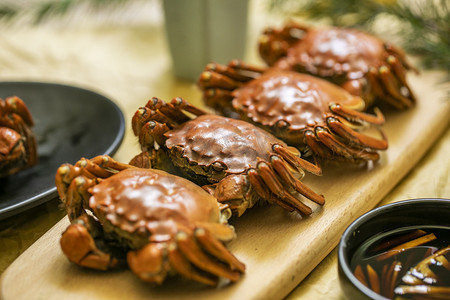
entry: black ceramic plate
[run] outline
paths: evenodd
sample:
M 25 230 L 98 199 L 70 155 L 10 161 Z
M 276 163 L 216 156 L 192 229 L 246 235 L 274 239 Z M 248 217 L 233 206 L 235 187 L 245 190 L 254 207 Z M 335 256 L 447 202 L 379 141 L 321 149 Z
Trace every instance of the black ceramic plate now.
M 16 95 L 25 101 L 33 117 L 35 124 L 33 130 L 37 138 L 39 161 L 36 166 L 0 180 L 0 220 L 55 198 L 57 196 L 54 180 L 56 170 L 63 163 L 74 163 L 82 157 L 90 158 L 99 155 L 106 154 L 113 155 L 122 141 L 125 129 L 124 117 L 120 109 L 109 99 L 91 91 L 75 87 L 57 84 L 32 82 L 0 82 L 0 98 Z

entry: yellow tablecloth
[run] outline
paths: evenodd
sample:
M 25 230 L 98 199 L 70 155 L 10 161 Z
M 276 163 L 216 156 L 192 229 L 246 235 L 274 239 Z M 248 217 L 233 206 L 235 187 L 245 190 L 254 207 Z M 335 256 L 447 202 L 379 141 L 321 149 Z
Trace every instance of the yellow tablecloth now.
M 168 47 L 164 33 L 163 20 L 159 1 L 135 1 L 118 11 L 84 15 L 87 10 L 80 9 L 62 19 L 53 20 L 38 26 L 31 26 L 24 24 L 0 25 L 0 81 L 16 80 L 54 82 L 80 86 L 101 93 L 116 102 L 122 110 L 127 121 L 126 134 L 122 145 L 114 157 L 118 160 L 126 162 L 138 152 L 138 146 L 128 124 L 135 110 L 153 96 L 168 100 L 174 97 L 181 96 L 194 103 L 200 103 L 200 93 L 194 83 L 174 79 Z M 445 133 L 418 164 L 379 205 L 410 198 L 427 197 L 450 198 L 450 132 L 447 128 Z M 57 199 L 45 204 L 0 222 L 0 274 L 18 256 L 52 226 L 66 214 L 59 208 Z M 337 258 L 335 249 L 322 262 L 287 298 L 292 299 L 338 299 L 342 298 L 337 275 Z M 256 50 L 256 38 L 263 28 L 276 22 L 276 18 L 268 18 L 256 0 L 251 5 L 249 17 L 249 31 L 247 62 L 260 63 Z M 439 82 L 439 73 L 433 74 Z

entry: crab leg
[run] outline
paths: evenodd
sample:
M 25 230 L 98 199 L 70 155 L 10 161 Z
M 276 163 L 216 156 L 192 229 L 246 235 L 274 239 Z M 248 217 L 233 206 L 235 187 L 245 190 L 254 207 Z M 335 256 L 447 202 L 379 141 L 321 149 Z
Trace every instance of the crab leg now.
M 23 101 L 23 100 L 16 96 L 11 96 L 13 97 L 7 97 L 5 101 L 5 103 L 4 112 L 8 114 L 11 113 L 15 113 L 19 115 L 28 126 L 33 126 L 34 124 L 32 117 L 27 107 Z M 0 106 L 0 113 L 2 109 Z
M 415 98 L 413 93 L 409 90 L 408 85 L 405 74 L 406 74 L 405 69 L 407 70 L 411 69 L 411 67 L 404 59 L 400 59 L 393 55 L 389 55 L 386 60 L 386 62 L 390 65 L 389 69 L 393 70 L 396 79 L 397 78 L 400 82 L 400 84 L 408 89 L 412 101 L 415 102 Z M 413 68 L 416 72 L 418 71 L 414 68 Z
M 172 99 L 170 104 L 175 108 L 179 110 L 184 110 L 195 115 L 195 116 L 199 116 L 207 114 L 206 112 L 192 105 L 180 97 L 175 97 L 177 98 Z
M 84 178 L 83 180 L 95 181 L 96 177 L 106 178 L 114 174 L 118 171 L 133 167 L 133 166 L 121 163 L 116 161 L 107 155 L 100 155 L 90 160 L 83 158 L 78 161 L 75 166 L 68 164 L 64 164 L 59 167 L 56 173 L 55 180 L 55 184 L 59 195 L 62 201 L 66 203 L 66 196 L 68 193 L 70 185 L 74 184 L 73 182 L 76 177 Z M 79 179 L 78 183 L 82 183 Z M 86 191 L 88 187 L 83 189 Z M 85 196 L 89 198 L 87 193 Z M 109 168 L 110 170 L 104 169 Z M 76 189 L 75 185 L 73 188 Z
M 311 130 L 306 130 L 304 135 L 306 144 L 310 147 L 314 157 L 320 157 L 324 159 L 331 160 L 338 158 L 334 153 L 337 153 L 342 156 L 354 161 L 359 158 L 363 160 L 379 160 L 379 155 L 375 152 L 368 151 L 363 149 L 354 149 L 347 146 L 335 139 L 332 134 L 331 134 L 324 129 L 320 128 L 314 132 Z
M 387 102 L 398 109 L 403 109 L 406 107 L 391 95 L 385 92 L 383 86 L 384 88 L 384 86 L 377 77 L 378 77 L 378 71 L 374 68 L 372 68 L 367 72 L 366 77 L 370 83 L 371 88 L 372 86 L 373 92 L 377 98 L 380 98 Z
M 82 157 L 75 165 L 75 167 L 79 167 L 80 168 L 80 172 L 81 174 L 89 176 L 89 178 L 96 178 L 94 177 L 106 178 L 114 174 L 114 173 L 104 168 L 103 168 L 97 164 L 95 164 L 90 160 L 83 158 Z
M 153 110 L 148 107 L 140 107 L 135 113 L 132 119 L 132 126 L 133 132 L 135 136 L 139 136 L 141 132 L 143 126 L 150 121 L 155 121 L 163 123 L 167 123 L 168 127 L 172 127 L 176 125 L 176 123 L 169 119 L 163 114 L 158 110 Z
M 235 271 L 231 270 L 221 263 L 211 258 L 206 254 L 202 250 L 191 236 L 184 232 L 181 231 L 176 234 L 175 238 L 177 242 L 177 245 L 182 254 L 186 256 L 186 258 L 196 266 L 201 269 L 205 271 L 220 277 L 226 278 L 232 281 L 237 281 L 240 277 L 240 273 Z
M 285 160 L 298 169 L 302 169 L 316 175 L 322 175 L 322 171 L 320 167 L 307 161 L 300 158 L 299 156 L 295 155 L 290 151 L 284 147 L 280 145 L 273 145 L 273 150 L 278 154 Z
M 72 184 L 73 179 L 81 174 L 81 172 L 80 168 L 72 166 L 73 165 L 67 164 L 63 164 L 63 165 L 59 167 L 56 173 L 55 179 L 55 183 L 59 196 L 62 201 L 62 202 L 67 203 L 66 196 L 68 193 L 69 186 Z
M 223 65 L 215 63 L 208 64 L 198 79 L 198 85 L 203 91 L 203 99 L 208 105 L 220 111 L 229 117 L 237 117 L 231 105 L 231 100 L 233 100 L 233 90 L 240 87 L 244 84 L 260 76 L 266 68 L 262 68 L 246 64 L 238 60 L 233 60 L 227 65 Z
M 251 65 L 243 62 L 243 61 L 235 59 L 229 62 L 228 67 L 232 69 L 241 71 L 242 72 L 248 72 L 245 74 L 253 73 L 252 76 L 245 76 L 246 80 L 250 80 L 253 79 L 263 73 L 268 69 L 264 67 L 259 67 L 255 65 Z
M 281 29 L 277 29 L 269 28 L 265 30 L 263 35 L 259 38 L 259 51 L 261 56 L 269 65 L 273 65 L 282 57 L 286 55 L 288 48 L 292 47 L 296 43 L 300 40 L 303 34 L 309 30 L 307 27 L 291 22 Z
M 151 114 L 151 110 L 146 107 L 140 107 L 135 113 L 132 118 L 132 127 L 133 133 L 137 136 L 138 136 L 141 130 L 142 126 L 150 120 Z
M 69 178 L 69 174 L 72 172 L 69 172 L 71 167 L 73 167 L 69 164 L 64 164 L 58 168 L 55 178 L 55 185 L 57 189 L 59 196 L 64 203 L 66 197 L 65 197 L 67 190 L 68 186 L 70 183 L 72 178 Z
M 248 76 L 238 71 L 253 71 L 246 68 L 244 69 L 240 69 L 236 68 L 241 64 L 237 63 L 230 62 L 229 66 L 215 63 L 210 63 L 205 67 L 205 71 L 210 71 L 218 73 L 226 76 L 229 77 L 234 80 L 242 82 L 246 82 L 250 80 L 254 79 L 254 76 Z M 234 69 L 233 66 L 237 66 Z
M 347 108 L 339 104 L 331 103 L 328 108 L 334 113 L 352 122 L 357 122 L 355 123 L 361 124 L 361 122 L 367 122 L 374 125 L 383 125 L 385 121 L 384 117 L 382 113 L 379 109 L 374 108 L 375 116 L 362 112 Z
M 412 100 L 406 97 L 399 93 L 397 88 L 393 86 L 393 84 L 391 80 L 392 79 L 392 75 L 388 67 L 386 66 L 381 66 L 378 71 L 381 79 L 388 92 L 396 99 L 400 101 L 405 107 L 412 107 L 414 104 Z
M 286 166 L 286 162 L 281 158 L 276 155 L 271 155 L 270 160 L 271 165 L 283 181 L 287 183 L 292 187 L 295 188 L 297 179 L 293 176 L 292 172 Z
M 77 167 L 80 167 L 83 175 L 90 174 L 89 178 L 93 178 L 97 177 L 104 178 L 110 177 L 118 172 L 126 169 L 133 168 L 133 166 L 116 161 L 107 155 L 100 155 L 91 159 L 81 158 L 76 164 Z
M 300 201 L 289 193 L 285 189 L 281 183 L 278 179 L 276 175 L 271 169 L 267 163 L 260 161 L 257 166 L 257 170 L 259 175 L 272 193 L 278 196 L 290 206 L 294 207 L 295 209 L 304 214 L 308 215 L 312 213 L 311 208 L 307 206 Z
M 245 265 L 236 258 L 225 246 L 208 231 L 202 228 L 197 228 L 194 233 L 196 240 L 200 243 L 203 248 L 213 256 L 224 262 L 226 262 L 231 268 L 240 272 L 245 272 Z
M 305 130 L 304 133 L 305 142 L 309 147 L 312 152 L 314 157 L 318 156 L 319 157 L 331 159 L 333 156 L 333 154 L 330 149 L 324 146 L 317 138 L 313 130 Z
M 139 144 L 147 151 L 154 148 L 154 141 L 159 145 L 163 145 L 165 140 L 163 134 L 171 129 L 165 124 L 154 121 L 149 121 L 143 126 L 139 135 Z
M 199 273 L 181 253 L 177 249 L 176 243 L 172 243 L 168 248 L 168 256 L 170 264 L 176 271 L 185 277 L 208 285 L 213 286 L 217 285 L 219 279 L 209 277 Z
M 65 230 L 60 240 L 61 249 L 70 261 L 82 266 L 95 269 L 104 270 L 116 267 L 120 264 L 120 260 L 105 252 L 99 249 L 96 244 L 94 238 L 103 234 L 102 230 L 92 218 L 86 215 L 79 218 Z
M 198 83 L 199 86 L 204 89 L 207 88 L 219 87 L 223 89 L 229 90 L 233 90 L 241 86 L 243 84 L 241 83 L 233 80 L 226 76 L 219 73 L 212 72 L 208 71 L 205 71 L 201 73 Z
M 415 72 L 415 73 L 419 73 L 419 70 L 412 65 L 407 62 L 405 53 L 402 49 L 390 44 L 385 44 L 385 49 L 393 56 L 397 59 L 397 63 L 399 66 L 403 66 L 406 70 L 411 70 Z M 407 72 L 402 71 L 398 74 L 403 74 Z M 404 79 L 405 75 L 403 75 Z
M 166 103 L 157 97 L 153 97 L 146 105 L 146 107 L 154 111 L 158 115 L 163 118 L 160 120 L 153 118 L 151 119 L 157 121 L 164 123 L 171 123 L 171 127 L 172 125 L 180 123 L 185 122 L 190 120 L 191 118 L 183 113 L 178 109 L 176 109 L 171 103 Z
M 133 168 L 133 166 L 119 162 L 111 158 L 110 156 L 106 155 L 99 155 L 101 156 L 97 156 L 90 160 L 94 163 L 104 168 L 108 168 L 113 169 L 117 171 L 121 171 L 126 169 Z
M 190 118 L 177 109 L 176 109 L 171 105 L 164 102 L 156 97 L 154 97 L 148 101 L 145 107 L 139 108 L 135 113 L 132 119 L 132 123 L 133 133 L 137 136 L 139 136 L 143 126 L 150 121 L 156 121 L 162 123 L 166 123 L 170 127 L 174 127 L 178 122 L 182 122 L 190 120 Z
M 339 136 L 345 139 L 354 144 L 371 148 L 372 149 L 384 150 L 388 148 L 388 145 L 386 137 L 383 131 L 379 130 L 382 136 L 383 140 L 376 139 L 366 135 L 357 132 L 343 125 L 339 120 L 335 118 L 330 116 L 326 120 L 328 127 L 335 133 Z
M 261 178 L 260 178 L 256 169 L 251 168 L 246 172 L 249 177 L 250 182 L 252 186 L 253 187 L 257 188 L 257 192 L 260 197 L 266 199 L 270 199 L 271 195 L 269 189 L 264 184 Z
M 325 201 L 323 196 L 317 194 L 305 185 L 299 180 L 296 179 L 292 174 L 286 167 L 282 159 L 274 155 L 271 158 L 271 164 L 281 179 L 292 187 L 298 192 L 309 199 L 316 203 L 320 205 L 324 205 Z
M 315 134 L 320 141 L 327 147 L 331 149 L 334 152 L 350 160 L 354 160 L 354 158 L 360 158 L 366 160 L 371 160 L 375 161 L 379 159 L 379 154 L 375 152 L 372 152 L 360 149 L 355 150 L 345 145 L 334 138 L 332 134 L 322 127 L 318 126 L 315 129 Z
M 67 196 L 65 204 L 67 208 L 67 213 L 68 217 L 71 222 L 81 216 L 87 215 L 83 207 L 89 205 L 87 203 L 90 195 L 87 191 L 89 187 L 92 187 L 95 183 L 95 181 L 90 179 L 83 176 L 77 176 L 71 183 L 68 188 L 67 192 Z
M 159 121 L 163 123 L 168 123 L 169 127 L 173 127 L 177 124 L 183 123 L 192 119 L 182 111 L 183 110 L 196 116 L 204 115 L 208 113 L 190 104 L 180 97 L 173 98 L 170 103 L 166 103 L 158 98 L 154 97 L 147 103 L 146 108 L 153 112 L 153 113 L 159 117 L 158 119 L 153 117 L 150 119 L 153 121 Z M 144 122 L 136 122 L 136 126 L 143 126 Z
M 206 104 L 212 108 L 218 111 L 222 111 L 222 114 L 225 116 L 231 117 L 236 114 L 232 107 L 232 101 L 234 97 L 232 91 L 216 88 L 208 88 L 203 91 L 203 99 Z
M 27 162 L 29 165 L 33 165 L 37 163 L 38 158 L 36 146 L 37 144 L 34 136 L 29 128 L 26 128 L 25 132 L 25 136 L 28 141 L 27 145 L 27 150 L 26 152 L 28 156 L 27 158 Z
M 216 101 L 220 101 L 224 103 L 228 103 L 230 101 L 234 98 L 233 93 L 232 91 L 216 88 L 209 88 L 204 91 L 204 95 L 205 99 Z
M 288 204 L 282 201 L 278 198 L 273 196 L 270 191 L 269 189 L 262 179 L 258 174 L 257 170 L 253 169 L 249 169 L 247 172 L 248 176 L 249 176 L 249 180 L 252 186 L 255 190 L 258 195 L 263 199 L 269 202 L 273 202 L 283 208 L 291 212 L 295 210 L 295 208 Z

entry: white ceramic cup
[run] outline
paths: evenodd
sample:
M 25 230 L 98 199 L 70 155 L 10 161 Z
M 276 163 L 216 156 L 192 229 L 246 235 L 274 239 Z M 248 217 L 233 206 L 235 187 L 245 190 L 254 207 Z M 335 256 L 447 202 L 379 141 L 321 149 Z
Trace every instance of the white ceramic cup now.
M 163 4 L 166 32 L 172 58 L 174 74 L 177 78 L 196 81 L 204 68 L 209 62 L 214 62 L 225 64 L 234 59 L 243 59 L 245 52 L 247 28 L 248 0 L 164 0 Z

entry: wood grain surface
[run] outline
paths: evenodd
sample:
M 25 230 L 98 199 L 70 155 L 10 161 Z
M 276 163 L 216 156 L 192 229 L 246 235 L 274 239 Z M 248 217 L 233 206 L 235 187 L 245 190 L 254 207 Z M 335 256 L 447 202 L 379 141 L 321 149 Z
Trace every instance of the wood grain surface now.
M 240 218 L 229 220 L 236 227 L 237 239 L 230 243 L 229 248 L 247 265 L 247 272 L 239 282 L 219 289 L 208 288 L 175 278 L 160 286 L 153 286 L 142 282 L 128 270 L 101 272 L 83 269 L 68 262 L 59 248 L 59 237 L 69 222 L 64 218 L 19 257 L 2 275 L 0 285 L 1 299 L 146 299 L 150 298 L 171 299 L 275 299 L 284 297 L 307 276 L 324 257 L 336 246 L 343 231 L 354 219 L 374 207 L 419 160 L 434 142 L 449 126 L 450 103 L 440 89 L 435 88 L 434 76 L 414 75 L 410 79 L 419 99 L 417 106 L 407 111 L 385 111 L 386 119 L 385 129 L 390 145 L 389 150 L 383 153 L 380 161 L 371 167 L 348 167 L 326 166 L 322 177 L 307 175 L 304 181 L 316 191 L 325 195 L 326 203 L 324 207 L 315 209 L 313 215 L 303 220 L 294 213 L 290 214 L 275 206 L 260 207 L 253 209 Z

